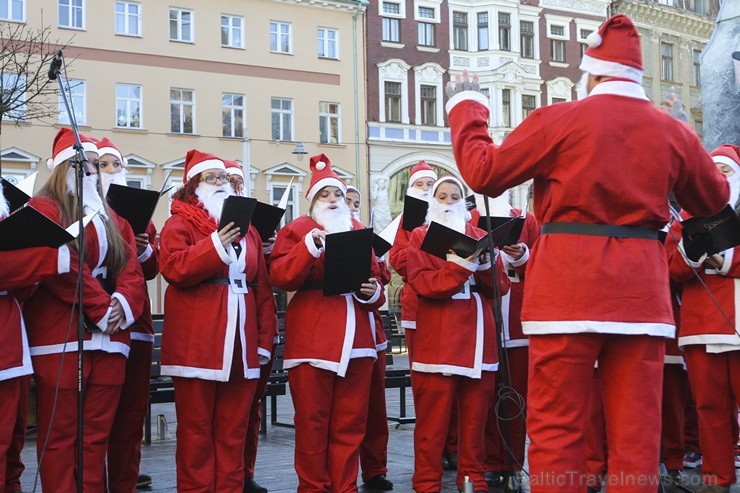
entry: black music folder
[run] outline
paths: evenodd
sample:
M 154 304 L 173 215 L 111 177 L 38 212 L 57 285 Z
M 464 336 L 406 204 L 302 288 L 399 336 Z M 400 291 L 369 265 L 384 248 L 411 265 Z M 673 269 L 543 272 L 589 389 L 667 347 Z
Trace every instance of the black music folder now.
M 346 232 L 327 234 L 325 240 L 324 263 L 324 278 L 323 293 L 324 297 L 351 293 L 359 291 L 362 283 L 368 282 L 371 274 L 371 264 L 373 252 L 373 242 L 374 234 L 371 228 L 365 228 Z
M 731 206 L 727 206 L 714 216 L 702 217 L 693 217 L 682 221 L 684 243 L 687 251 L 691 250 L 693 244 L 701 243 L 702 249 L 710 256 L 740 244 L 740 220 Z
M 69 228 L 65 229 L 31 206 L 25 206 L 0 222 L 0 251 L 8 251 L 34 247 L 46 247 L 57 248 L 75 239 L 78 235 L 78 222 L 73 223 Z M 84 217 L 83 222 L 85 227 L 95 214 Z
M 27 203 L 31 197 L 19 188 L 14 185 L 4 178 L 0 178 L 0 185 L 2 188 L 4 196 L 8 203 L 10 212 L 12 212 L 18 209 Z
M 161 192 L 131 187 L 115 184 L 111 184 L 106 195 L 106 200 L 108 204 L 115 212 L 129 223 L 135 235 L 145 233 L 146 229 L 154 214 L 158 201 L 162 195 L 167 193 L 168 190 Z
M 488 238 L 485 236 L 478 240 L 438 223 L 432 222 L 429 227 L 421 246 L 421 250 L 445 260 L 449 250 L 453 250 L 459 257 L 466 258 L 473 254 L 477 250 L 486 251 L 488 246 Z
M 217 231 L 221 231 L 228 223 L 233 222 L 236 227 L 239 227 L 241 235 L 246 235 L 250 226 L 257 203 L 257 199 L 231 195 L 225 199 L 221 215 L 221 219 Z
M 406 195 L 404 203 L 402 228 L 407 231 L 412 231 L 417 227 L 423 225 L 426 219 L 427 211 L 429 205 L 427 201 Z
M 507 245 L 513 245 L 518 243 L 525 221 L 525 217 L 508 217 L 490 216 L 493 240 L 496 247 L 500 248 Z M 487 216 L 481 216 L 478 221 L 478 226 L 480 229 L 487 230 Z
M 465 197 L 465 202 L 467 211 L 471 211 L 475 209 L 476 209 L 477 204 L 476 203 L 475 193 Z
M 252 224 L 257 230 L 263 242 L 266 242 L 273 236 L 285 213 L 285 209 L 257 201 L 252 218 Z

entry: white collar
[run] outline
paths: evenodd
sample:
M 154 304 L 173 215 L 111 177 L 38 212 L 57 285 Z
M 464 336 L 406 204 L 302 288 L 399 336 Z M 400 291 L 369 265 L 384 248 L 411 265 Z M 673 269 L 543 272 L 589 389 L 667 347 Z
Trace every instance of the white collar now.
M 620 81 L 606 81 L 598 84 L 592 89 L 588 96 L 589 97 L 596 95 L 615 95 L 629 97 L 637 99 L 649 100 L 642 86 L 634 82 Z

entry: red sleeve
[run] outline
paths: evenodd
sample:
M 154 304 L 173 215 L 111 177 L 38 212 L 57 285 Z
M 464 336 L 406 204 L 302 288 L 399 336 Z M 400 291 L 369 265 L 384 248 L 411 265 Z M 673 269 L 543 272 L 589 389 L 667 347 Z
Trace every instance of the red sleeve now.
M 684 258 L 684 254 L 679 250 L 678 245 L 682 237 L 682 226 L 680 221 L 674 221 L 670 228 L 665 241 L 666 252 L 668 257 L 669 270 L 670 274 L 670 279 L 676 283 L 680 284 L 693 279 L 695 277 L 693 271 Z
M 4 291 L 24 288 L 40 281 L 43 277 L 55 275 L 69 271 L 70 254 L 68 247 L 64 246 L 61 250 L 43 247 L 37 247 L 11 251 L 0 252 L 0 290 Z
M 740 247 L 737 246 L 732 249 L 732 257 L 728 268 L 726 273 L 722 274 L 727 277 L 740 277 Z
M 539 236 L 540 236 L 541 226 L 533 214 L 529 213 L 525 216 L 524 231 L 522 235 L 524 239 L 523 243 L 525 243 L 530 251 L 529 252 L 531 257 L 531 250 Z M 528 260 L 521 265 L 515 266 L 515 270 L 521 274 L 526 273 L 527 266 L 529 262 Z
M 364 300 L 356 295 L 355 296 L 361 308 L 366 311 L 371 312 L 379 309 L 385 302 L 385 292 L 381 278 L 381 269 L 379 264 L 373 254 L 371 268 L 371 277 L 376 279 L 378 282 L 379 290 L 378 292 L 379 296 L 372 302 L 368 302 Z
M 383 261 L 378 262 L 378 265 L 380 273 L 380 280 L 383 286 L 388 285 L 391 281 L 392 274 L 391 273 L 387 263 L 384 259 Z
M 256 279 L 257 287 L 255 291 L 255 300 L 257 308 L 258 336 L 258 347 L 268 352 L 272 352 L 275 337 L 278 335 L 278 326 L 276 312 L 276 305 L 271 286 L 269 280 L 266 266 L 265 257 L 262 251 L 262 243 L 259 234 L 254 227 L 250 227 L 248 239 L 250 243 L 250 248 L 254 248 L 258 252 L 256 256 L 258 260 L 257 275 Z
M 390 251 L 390 264 L 397 273 L 407 280 L 407 248 L 411 234 L 411 233 L 405 230 L 401 227 L 398 228 L 394 243 Z
M 279 231 L 271 256 L 270 265 L 270 280 L 275 287 L 288 291 L 295 291 L 304 284 L 310 273 L 312 266 L 317 259 L 309 250 L 305 241 L 306 233 L 300 234 L 303 231 L 289 225 Z
M 111 216 L 110 220 L 115 220 L 120 234 L 124 242 L 127 260 L 122 270 L 116 279 L 115 290 L 112 297 L 122 296 L 128 304 L 128 308 L 123 303 L 128 325 L 133 324 L 142 314 L 144 310 L 144 304 L 146 300 L 146 285 L 140 264 L 137 257 L 137 251 L 134 233 L 127 221 L 111 212 Z
M 444 266 L 435 265 L 434 257 L 420 249 L 426 230 L 423 226 L 414 230 L 409 241 L 407 266 L 409 283 L 417 294 L 429 298 L 449 298 L 459 292 L 469 277 L 474 272 L 452 261 L 446 261 Z
M 159 245 L 156 237 L 157 231 L 154 223 L 150 221 L 145 232 L 148 236 L 149 245 L 152 249 L 151 253 L 147 259 L 140 263 L 144 276 L 145 280 L 151 280 L 155 278 L 159 271 Z

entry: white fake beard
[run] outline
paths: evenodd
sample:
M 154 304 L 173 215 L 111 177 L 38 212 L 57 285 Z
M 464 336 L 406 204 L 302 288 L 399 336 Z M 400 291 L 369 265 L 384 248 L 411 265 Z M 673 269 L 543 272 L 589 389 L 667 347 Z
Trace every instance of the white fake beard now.
M 123 186 L 127 186 L 126 178 L 127 170 L 123 169 L 120 172 L 112 174 L 110 173 L 99 173 L 99 178 L 103 197 L 106 197 L 111 184 L 115 184 Z
M 579 81 L 576 86 L 576 92 L 578 100 L 584 100 L 588 95 L 587 85 L 588 83 L 588 72 L 583 72 L 581 77 Z
M 204 209 L 208 212 L 210 216 L 218 222 L 220 221 L 225 199 L 229 196 L 234 194 L 233 188 L 230 183 L 224 184 L 217 186 L 202 182 L 195 188 L 195 194 L 203 205 Z
M 734 175 L 727 177 L 730 189 L 729 201 L 729 205 L 734 208 L 737 201 L 740 196 L 740 176 L 736 172 Z
M 353 218 L 358 220 L 359 222 L 360 220 L 361 214 L 359 210 L 354 210 L 356 211 L 351 211 L 351 214 Z
M 508 198 L 509 192 L 507 191 L 495 198 L 488 198 L 489 212 L 491 216 L 500 217 L 510 217 L 512 208 Z M 485 216 L 486 214 L 485 202 L 486 196 L 477 193 L 475 194 L 476 202 L 476 207 L 481 216 Z
M 98 174 L 91 174 L 88 176 L 83 176 L 82 183 L 82 196 L 83 206 L 87 214 L 97 211 L 106 218 L 105 210 L 103 201 L 98 191 Z M 73 196 L 77 196 L 76 191 L 76 169 L 70 166 L 67 171 L 66 182 L 68 193 Z
M 9 216 L 10 213 L 9 209 L 9 205 L 6 199 L 5 198 L 2 185 L 0 185 L 0 220 L 4 219 L 5 217 Z
M 436 222 L 461 233 L 465 233 L 466 223 L 471 217 L 465 206 L 465 201 L 461 200 L 453 204 L 449 205 L 441 203 L 433 199 L 430 203 L 426 218 L 426 223 Z
M 352 214 L 346 202 L 342 201 L 337 201 L 334 205 L 338 206 L 334 209 L 329 209 L 333 203 L 317 200 L 314 204 L 310 213 L 311 218 L 315 220 L 327 233 L 333 233 L 350 231 L 352 228 Z
M 407 195 L 422 200 L 426 200 L 427 202 L 431 202 L 432 196 L 431 189 L 425 191 L 417 188 L 409 187 L 407 190 Z

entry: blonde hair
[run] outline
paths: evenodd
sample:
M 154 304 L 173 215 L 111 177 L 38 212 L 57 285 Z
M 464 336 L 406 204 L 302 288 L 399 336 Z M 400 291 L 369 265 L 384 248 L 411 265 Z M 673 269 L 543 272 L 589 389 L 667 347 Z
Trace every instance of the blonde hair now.
M 51 176 L 39 191 L 37 195 L 49 198 L 56 202 L 60 216 L 61 225 L 65 228 L 77 220 L 77 198 L 69 193 L 66 179 L 70 161 L 65 161 L 54 168 Z M 134 253 L 131 246 L 125 243 L 114 221 L 111 219 L 104 221 L 105 233 L 107 238 L 108 246 L 105 261 L 107 268 L 107 279 L 114 283 L 122 271 L 130 255 Z M 78 241 L 69 244 L 75 251 L 79 251 Z M 110 219 L 109 209 L 104 200 L 104 208 Z

